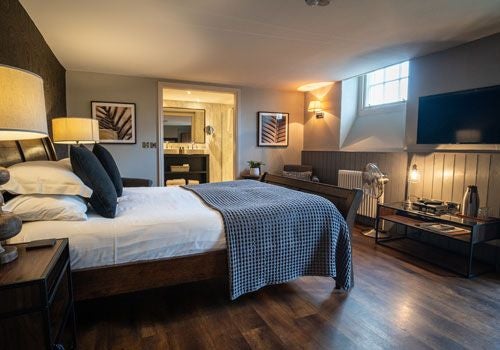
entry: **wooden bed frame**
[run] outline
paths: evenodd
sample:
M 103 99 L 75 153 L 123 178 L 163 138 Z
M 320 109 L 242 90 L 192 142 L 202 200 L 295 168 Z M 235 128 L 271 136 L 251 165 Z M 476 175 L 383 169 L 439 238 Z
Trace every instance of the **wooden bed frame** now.
M 129 263 L 102 267 L 82 269 L 72 272 L 74 295 L 75 300 L 84 300 L 161 287 L 222 277 L 228 274 L 226 249 L 222 249 L 205 253 L 186 256 Z M 357 189 L 351 190 L 330 185 L 287 178 L 266 173 L 262 176 L 261 181 L 323 196 L 334 203 L 346 220 L 352 233 L 355 216 L 361 200 L 362 192 Z M 39 160 L 57 160 L 53 145 L 49 138 L 42 139 L 0 142 L 0 166 L 6 167 L 21 162 Z

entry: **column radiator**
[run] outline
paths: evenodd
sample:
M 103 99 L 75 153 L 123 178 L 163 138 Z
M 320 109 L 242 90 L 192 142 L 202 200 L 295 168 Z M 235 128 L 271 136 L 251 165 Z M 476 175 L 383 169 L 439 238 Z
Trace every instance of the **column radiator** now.
M 362 177 L 362 171 L 346 170 L 338 170 L 338 186 L 351 189 L 354 188 L 363 188 Z M 363 192 L 363 198 L 357 213 L 359 215 L 371 218 L 376 218 L 377 200 L 371 196 Z M 383 203 L 384 201 L 384 194 L 380 198 L 380 202 Z

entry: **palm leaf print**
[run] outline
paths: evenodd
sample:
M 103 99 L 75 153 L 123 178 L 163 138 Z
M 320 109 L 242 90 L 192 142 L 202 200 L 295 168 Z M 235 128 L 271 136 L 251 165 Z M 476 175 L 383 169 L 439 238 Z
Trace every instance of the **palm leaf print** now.
M 261 120 L 261 139 L 262 143 L 267 144 L 282 144 L 286 142 L 287 136 L 287 123 L 286 116 L 264 115 Z
M 100 129 L 107 129 L 115 132 L 118 140 L 128 140 L 132 139 L 132 107 L 106 106 L 96 106 L 96 117 L 99 121 L 99 125 Z

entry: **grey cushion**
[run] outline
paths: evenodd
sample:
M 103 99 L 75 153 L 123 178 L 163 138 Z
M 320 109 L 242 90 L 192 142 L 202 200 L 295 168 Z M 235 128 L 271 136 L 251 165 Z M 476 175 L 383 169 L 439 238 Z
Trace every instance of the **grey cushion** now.
M 121 176 L 118 168 L 110 152 L 105 148 L 99 144 L 95 144 L 92 152 L 93 152 L 98 159 L 113 183 L 118 197 L 121 197 L 123 192 L 123 185 Z
M 97 157 L 90 151 L 84 147 L 76 147 L 72 146 L 70 150 L 70 159 L 73 170 L 78 177 L 89 187 L 93 190 L 92 194 L 89 201 L 95 211 L 100 215 L 107 218 L 114 218 L 116 213 L 117 201 L 117 195 L 115 187 L 109 176 Z
M 301 172 L 291 171 L 283 171 L 282 175 L 285 177 L 287 177 L 301 180 L 310 181 L 312 176 L 312 171 L 305 171 Z

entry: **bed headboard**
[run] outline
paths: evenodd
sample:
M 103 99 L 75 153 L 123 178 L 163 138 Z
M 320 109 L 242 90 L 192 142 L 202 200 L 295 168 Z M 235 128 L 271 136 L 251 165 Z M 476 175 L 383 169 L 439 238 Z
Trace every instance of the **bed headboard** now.
M 265 173 L 261 179 L 262 182 L 270 183 L 276 185 L 287 187 L 297 190 L 314 194 L 321 196 L 329 200 L 334 204 L 345 219 L 352 233 L 352 231 L 357 211 L 360 205 L 362 198 L 362 191 L 359 189 L 347 189 L 332 185 L 321 183 L 306 181 Z
M 50 138 L 46 137 L 45 138 L 13 141 L 0 141 L 0 166 L 7 167 L 20 162 L 42 160 L 57 160 L 55 150 Z

